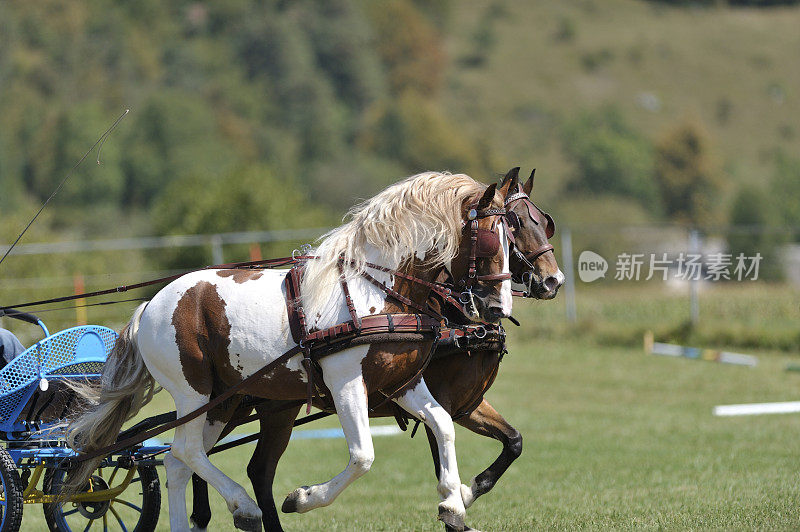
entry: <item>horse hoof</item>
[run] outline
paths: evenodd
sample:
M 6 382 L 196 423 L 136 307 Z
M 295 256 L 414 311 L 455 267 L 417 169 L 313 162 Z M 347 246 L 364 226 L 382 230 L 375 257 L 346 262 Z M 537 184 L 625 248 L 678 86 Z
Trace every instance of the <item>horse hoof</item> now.
M 462 532 L 467 529 L 463 517 L 458 515 L 451 511 L 446 509 L 440 509 L 438 519 L 443 522 L 447 531 Z
M 292 513 L 299 512 L 299 505 L 307 499 L 307 495 L 309 488 L 308 486 L 303 486 L 288 494 L 281 507 L 281 511 L 284 513 Z
M 464 529 L 464 532 L 480 532 L 479 530 L 471 528 L 471 527 L 465 525 Z M 456 531 L 456 529 L 451 527 L 445 524 L 445 528 L 446 532 L 449 532 Z
M 262 528 L 262 522 L 260 517 L 249 515 L 233 515 L 234 528 L 248 532 L 261 532 Z

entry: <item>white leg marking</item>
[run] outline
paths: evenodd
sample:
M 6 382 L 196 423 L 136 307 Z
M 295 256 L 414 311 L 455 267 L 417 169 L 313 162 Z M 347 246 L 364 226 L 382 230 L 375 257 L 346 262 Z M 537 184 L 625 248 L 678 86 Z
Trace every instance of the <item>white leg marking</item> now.
M 445 509 L 463 518 L 465 514 L 465 506 L 462 498 L 461 485 L 457 465 L 455 446 L 455 430 L 451 417 L 436 401 L 430 393 L 423 379 L 416 387 L 395 400 L 397 404 L 410 413 L 422 420 L 433 432 L 438 443 L 441 468 L 438 489 L 441 500 L 439 510 Z
M 168 486 L 170 505 L 170 518 L 171 526 L 177 526 L 174 530 L 188 529 L 188 520 L 185 502 L 185 489 L 193 471 L 215 488 L 226 501 L 228 508 L 233 514 L 234 520 L 243 519 L 261 520 L 261 512 L 256 503 L 249 497 L 244 489 L 212 464 L 206 454 L 204 436 L 210 437 L 212 433 L 204 434 L 206 416 L 202 415 L 175 429 L 175 436 L 170 454 L 190 469 L 188 474 L 180 469 L 175 462 L 171 460 L 171 466 L 176 484 Z M 199 400 L 185 401 L 176 409 L 179 417 L 205 404 L 209 399 L 205 397 Z M 179 505 L 173 512 L 173 502 Z
M 166 471 L 169 508 L 170 530 L 175 531 L 181 531 L 190 530 L 189 526 L 185 494 L 186 488 L 193 472 L 170 451 L 164 458 L 164 463 Z
M 296 511 L 300 513 L 331 504 L 346 487 L 358 478 L 368 472 L 374 459 L 374 449 L 369 427 L 367 399 L 360 367 L 368 346 L 361 346 L 321 360 L 325 383 L 331 391 L 335 405 L 349 449 L 350 459 L 346 468 L 339 474 L 328 482 L 308 487 L 299 488 L 290 494 L 284 504 L 284 511 Z
M 475 494 L 477 487 L 474 476 L 471 481 L 469 486 L 462 484 L 461 487 L 461 493 L 462 499 L 464 503 L 465 508 L 469 508 L 473 504 L 476 499 Z

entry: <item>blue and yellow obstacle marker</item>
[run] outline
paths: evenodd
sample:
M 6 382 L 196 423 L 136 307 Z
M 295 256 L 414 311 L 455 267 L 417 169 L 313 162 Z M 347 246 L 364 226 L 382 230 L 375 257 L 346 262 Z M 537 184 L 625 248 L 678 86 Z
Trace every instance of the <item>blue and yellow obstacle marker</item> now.
M 758 360 L 755 356 L 710 349 L 706 349 L 656 342 L 655 343 L 652 331 L 647 331 L 644 336 L 644 345 L 645 353 L 665 356 L 678 357 L 752 367 L 757 365 Z

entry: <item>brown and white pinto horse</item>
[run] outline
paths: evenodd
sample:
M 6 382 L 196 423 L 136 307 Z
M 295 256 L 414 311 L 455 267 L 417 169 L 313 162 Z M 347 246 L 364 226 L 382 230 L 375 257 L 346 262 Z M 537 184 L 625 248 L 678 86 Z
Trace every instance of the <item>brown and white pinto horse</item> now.
M 505 349 L 503 340 L 483 343 L 483 347 L 462 346 L 445 350 L 441 345 L 422 375 L 431 393 L 457 423 L 478 434 L 499 440 L 503 445 L 503 451 L 492 464 L 461 488 L 463 502 L 467 508 L 480 496 L 491 490 L 497 481 L 522 451 L 522 436 L 483 397 L 494 381 Z M 518 180 L 519 167 L 507 172 L 499 190 L 506 198 L 507 217 L 515 244 L 511 252 L 510 268 L 517 284 L 524 284 L 526 293 L 537 299 L 553 299 L 564 280 L 548 242 L 555 229 L 553 220 L 530 201 L 533 183 L 533 173 L 523 185 Z M 248 475 L 251 480 L 267 531 L 282 531 L 272 492 L 272 486 L 278 462 L 288 444 L 294 422 L 301 406 L 266 401 L 256 407 L 260 420 L 260 438 L 248 468 Z M 206 484 L 196 474 L 193 478 L 193 510 L 191 518 L 197 530 L 206 529 L 211 517 Z M 437 478 L 440 474 L 439 453 L 434 434 L 426 427 Z M 370 417 L 396 417 L 396 409 L 387 404 L 370 413 Z M 252 406 L 242 405 L 233 415 L 233 419 L 242 419 L 250 413 Z M 464 325 L 465 321 L 452 311 L 448 316 L 451 326 Z M 213 412 L 218 419 L 227 419 L 231 412 Z M 321 408 L 326 409 L 325 404 L 316 404 Z M 376 403 L 381 398 L 372 398 Z
M 472 317 L 494 322 L 511 314 L 511 292 L 507 237 L 503 225 L 505 196 L 465 175 L 425 173 L 401 181 L 350 211 L 351 221 L 328 233 L 305 266 L 301 293 L 309 332 L 351 321 L 350 306 L 358 317 L 410 311 L 405 305 L 392 300 L 374 283 L 375 279 L 420 306 L 425 304 L 430 290 L 398 276 L 405 273 L 428 283 L 445 267 L 450 267 L 456 281 L 464 279 L 468 272 L 459 268 L 464 224 L 474 219 L 487 247 L 468 265 L 473 286 Z M 73 448 L 88 454 L 113 443 L 121 427 L 147 401 L 156 382 L 174 398 L 178 418 L 204 406 L 211 398 L 297 347 L 290 333 L 284 281 L 287 270 L 245 271 L 205 270 L 186 275 L 166 286 L 136 312 L 107 360 L 95 406 L 69 424 L 68 441 Z M 347 440 L 350 456 L 346 469 L 326 483 L 295 489 L 283 506 L 299 513 L 330 504 L 351 482 L 368 471 L 375 456 L 368 424 L 368 394 L 392 391 L 415 377 L 426 360 L 433 341 L 359 345 L 317 359 Z M 257 531 L 261 526 L 261 512 L 243 488 L 210 463 L 206 454 L 225 426 L 202 415 L 176 428 L 170 452 L 165 457 L 172 531 L 188 529 L 184 492 L 194 471 L 222 494 L 238 528 Z M 423 378 L 412 381 L 393 401 L 412 416 L 423 420 L 435 435 L 440 457 L 439 518 L 462 529 L 465 512 L 456 460 L 452 419 L 430 394 Z M 307 379 L 299 354 L 253 385 L 243 388 L 240 393 L 265 399 L 292 400 L 305 398 Z M 67 479 L 71 486 L 81 486 L 100 460 L 87 460 Z M 347 305 L 341 277 L 346 278 L 352 305 Z

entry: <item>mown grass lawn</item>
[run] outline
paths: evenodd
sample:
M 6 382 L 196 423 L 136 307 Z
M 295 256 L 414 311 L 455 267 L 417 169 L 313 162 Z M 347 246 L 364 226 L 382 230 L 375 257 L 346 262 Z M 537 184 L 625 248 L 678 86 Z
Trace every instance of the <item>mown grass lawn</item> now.
M 719 404 L 800 400 L 800 373 L 783 371 L 786 363 L 797 362 L 797 352 L 736 348 L 759 356 L 759 365 L 754 369 L 645 355 L 641 348 L 599 344 L 603 337 L 591 325 L 597 320 L 614 329 L 658 329 L 660 323 L 676 322 L 687 309 L 684 298 L 669 299 L 651 290 L 589 291 L 579 298 L 579 327 L 564 326 L 562 297 L 547 303 L 522 302 L 514 308 L 524 327 L 510 331 L 509 352 L 488 398 L 524 435 L 524 452 L 492 492 L 478 500 L 468 512 L 468 525 L 483 530 L 670 528 L 674 529 L 800 529 L 800 463 L 799 459 L 800 414 L 726 418 L 712 417 L 712 407 Z M 436 484 L 425 438 L 420 432 L 413 441 L 407 434 L 375 438 L 376 459 L 371 472 L 351 486 L 332 506 L 301 515 L 282 515 L 286 530 L 436 530 Z M 792 317 L 797 315 L 796 290 L 748 289 L 711 291 L 701 298 L 701 324 L 750 328 L 767 339 L 773 326 L 788 334 Z M 292 442 L 278 470 L 274 491 L 279 504 L 293 488 L 328 480 L 343 469 L 348 457 L 344 439 L 332 440 L 300 440 Z M 494 460 L 501 448 L 498 443 L 457 428 L 457 447 L 462 481 L 466 482 Z M 245 471 L 253 446 L 214 455 L 213 462 L 249 489 Z M 232 520 L 221 498 L 212 490 L 214 517 L 209 530 L 232 530 Z M 28 505 L 22 530 L 44 530 L 40 508 Z M 141 415 L 167 411 L 174 407 L 164 392 Z M 163 499 L 159 530 L 169 530 L 165 477 L 161 471 Z M 339 426 L 330 418 L 307 426 L 313 428 Z M 387 419 L 372 421 L 373 425 L 394 423 Z M 701 347 L 726 348 L 723 343 Z
M 797 529 L 800 525 L 800 462 L 797 458 L 800 414 L 715 419 L 710 412 L 715 404 L 800 399 L 800 375 L 782 370 L 792 355 L 761 352 L 759 366 L 754 369 L 650 356 L 637 349 L 601 347 L 577 340 L 517 341 L 511 337 L 512 350 L 503 363 L 501 373 L 488 398 L 525 436 L 524 452 L 493 491 L 482 498 L 468 511 L 468 524 L 482 530 L 667 528 L 671 529 Z M 375 438 L 376 460 L 371 472 L 351 486 L 333 505 L 307 514 L 282 516 L 286 530 L 435 530 L 437 494 L 426 442 L 419 434 L 413 441 L 406 435 Z M 274 492 L 279 500 L 297 486 L 326 480 L 344 468 L 347 458 L 344 440 L 302 440 L 292 442 L 279 469 Z M 500 445 L 459 428 L 457 442 L 462 480 L 468 479 L 494 460 Z M 215 456 L 214 461 L 230 475 L 247 485 L 245 469 L 252 447 Z M 232 521 L 220 497 L 212 493 L 215 514 L 210 530 L 232 530 Z M 166 499 L 162 509 L 160 529 L 169 529 Z M 390 420 L 374 420 L 373 424 L 387 424 Z

